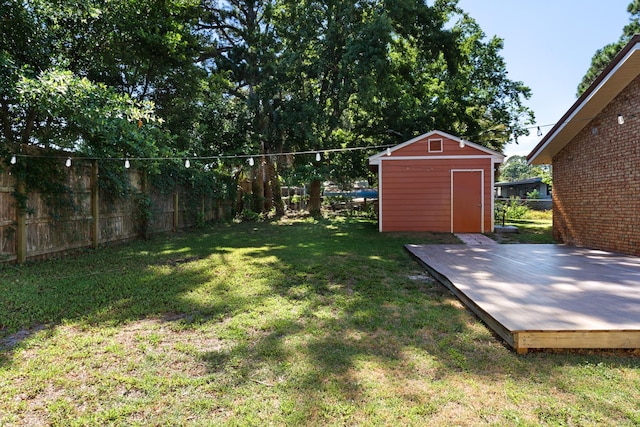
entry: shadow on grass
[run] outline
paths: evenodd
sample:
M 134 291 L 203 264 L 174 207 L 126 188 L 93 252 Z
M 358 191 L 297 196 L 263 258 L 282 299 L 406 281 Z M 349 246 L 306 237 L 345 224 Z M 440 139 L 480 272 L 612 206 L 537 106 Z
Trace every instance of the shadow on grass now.
M 492 334 L 478 324 L 442 286 L 429 280 L 417 281 L 406 277 L 420 269 L 402 247 L 407 243 L 455 243 L 454 236 L 424 233 L 379 234 L 374 222 L 356 218 L 233 224 L 219 224 L 205 229 L 115 248 L 101 249 L 78 257 L 0 271 L 0 287 L 4 297 L 0 305 L 0 323 L 5 339 L 30 328 L 55 328 L 58 324 L 79 322 L 95 325 L 114 325 L 151 317 L 169 317 L 182 328 L 213 327 L 228 345 L 214 349 L 199 349 L 199 357 L 212 375 L 224 376 L 232 387 L 264 386 L 286 391 L 291 408 L 284 418 L 293 423 L 318 416 L 320 402 L 332 399 L 355 403 L 366 399 L 366 383 L 381 380 L 375 376 L 397 373 L 435 382 L 462 371 L 487 379 L 536 377 L 541 381 L 552 381 L 559 364 L 583 364 L 590 356 L 551 356 L 543 363 L 537 354 L 521 358 L 501 347 Z M 0 351 L 0 366 L 11 365 L 13 350 L 28 333 Z M 398 398 L 411 401 L 413 391 L 397 389 Z

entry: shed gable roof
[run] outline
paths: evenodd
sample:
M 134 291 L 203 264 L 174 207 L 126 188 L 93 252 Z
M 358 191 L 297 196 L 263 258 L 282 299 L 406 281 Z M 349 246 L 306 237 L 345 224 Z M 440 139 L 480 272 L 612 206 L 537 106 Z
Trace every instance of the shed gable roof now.
M 635 35 L 630 41 L 616 56 L 576 102 L 571 107 L 551 130 L 532 151 L 527 157 L 529 164 L 550 164 L 553 157 L 565 146 L 598 114 L 640 74 L 640 35 Z
M 492 157 L 496 160 L 501 162 L 505 156 L 503 154 L 480 145 L 462 139 L 441 131 L 435 130 L 421 135 L 395 146 L 375 155 L 369 157 L 369 165 L 375 165 L 379 164 L 381 160 L 393 155 L 393 153 L 403 149 L 413 144 L 433 138 L 439 137 L 445 139 L 451 140 L 463 147 L 469 147 L 478 151 L 478 155 Z

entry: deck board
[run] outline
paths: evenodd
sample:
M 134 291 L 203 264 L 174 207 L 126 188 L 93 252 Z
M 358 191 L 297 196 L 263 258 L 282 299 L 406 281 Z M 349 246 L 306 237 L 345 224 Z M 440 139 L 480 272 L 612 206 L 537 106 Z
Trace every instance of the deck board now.
M 607 252 L 561 245 L 518 245 L 485 246 L 449 245 L 406 245 L 406 249 L 493 329 L 519 352 L 542 345 L 557 348 L 640 348 L 640 258 Z

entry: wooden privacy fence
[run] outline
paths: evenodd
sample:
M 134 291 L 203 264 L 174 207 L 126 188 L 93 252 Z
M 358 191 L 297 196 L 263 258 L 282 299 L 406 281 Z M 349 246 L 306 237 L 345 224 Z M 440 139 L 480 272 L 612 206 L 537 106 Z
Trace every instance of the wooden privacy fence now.
M 161 192 L 149 185 L 144 175 L 136 170 L 126 170 L 133 191 L 126 197 L 119 198 L 107 197 L 98 187 L 98 166 L 96 162 L 84 163 L 77 162 L 69 170 L 66 185 L 71 191 L 71 206 L 58 206 L 49 202 L 61 196 L 53 194 L 28 193 L 27 210 L 20 209 L 13 194 L 16 190 L 21 194 L 25 187 L 6 171 L 0 174 L 0 263 L 16 262 L 21 263 L 29 259 L 37 259 L 79 248 L 96 247 L 100 244 L 127 240 L 146 235 L 178 230 L 194 226 L 199 223 L 224 218 L 231 215 L 232 203 L 217 199 L 211 196 L 194 201 L 186 189 L 178 187 L 171 193 Z M 149 200 L 151 205 L 141 205 L 140 200 Z

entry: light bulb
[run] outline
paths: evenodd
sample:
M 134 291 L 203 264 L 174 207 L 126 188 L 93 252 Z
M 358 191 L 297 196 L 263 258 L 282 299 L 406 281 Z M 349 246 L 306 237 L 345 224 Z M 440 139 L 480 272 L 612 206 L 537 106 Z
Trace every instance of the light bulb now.
M 321 160 L 321 156 L 320 152 L 317 152 L 316 155 L 315 159 L 317 160 L 315 161 L 319 161 Z
M 13 164 L 11 165 L 16 164 L 17 160 L 16 156 L 14 155 L 13 155 L 10 161 L 10 163 Z
M 459 143 L 459 147 L 462 148 L 466 147 L 465 146 L 465 142 L 461 140 Z
M 624 125 L 624 118 L 622 114 L 618 114 L 617 118 L 618 124 L 622 125 L 623 123 Z
M 125 162 L 125 167 L 126 169 L 130 168 L 130 164 L 129 159 L 126 159 Z
M 392 149 L 388 148 L 386 150 L 386 155 L 389 156 L 391 155 L 391 150 Z
M 250 166 L 254 166 L 254 161 L 253 157 L 250 157 L 248 160 L 248 162 Z
M 71 167 L 71 165 L 72 161 L 70 157 L 66 159 L 65 165 L 67 168 Z
M 190 168 L 190 161 L 191 160 L 187 159 L 185 161 L 184 167 L 185 165 L 185 168 Z

